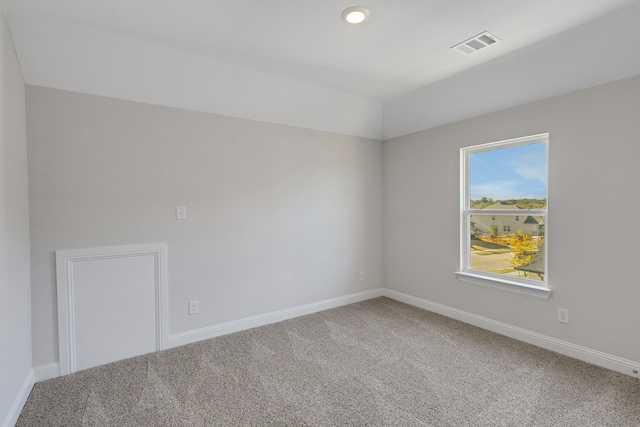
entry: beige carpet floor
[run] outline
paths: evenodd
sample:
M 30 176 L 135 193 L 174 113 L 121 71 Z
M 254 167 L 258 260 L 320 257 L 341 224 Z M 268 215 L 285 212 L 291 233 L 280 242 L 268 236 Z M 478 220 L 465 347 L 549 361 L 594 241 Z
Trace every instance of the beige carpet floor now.
M 435 314 L 385 298 L 378 298 L 363 302 L 119 362 L 36 384 L 18 420 L 17 426 L 442 426 L 640 426 L 640 380 L 578 361 Z

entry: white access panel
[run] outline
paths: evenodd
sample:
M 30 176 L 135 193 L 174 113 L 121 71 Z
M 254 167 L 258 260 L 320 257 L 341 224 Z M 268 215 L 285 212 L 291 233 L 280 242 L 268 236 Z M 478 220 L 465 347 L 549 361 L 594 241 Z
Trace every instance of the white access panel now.
M 62 375 L 166 348 L 168 331 L 166 317 L 167 276 L 166 271 L 166 244 L 150 244 L 99 248 L 79 249 L 56 252 L 59 326 L 60 371 Z

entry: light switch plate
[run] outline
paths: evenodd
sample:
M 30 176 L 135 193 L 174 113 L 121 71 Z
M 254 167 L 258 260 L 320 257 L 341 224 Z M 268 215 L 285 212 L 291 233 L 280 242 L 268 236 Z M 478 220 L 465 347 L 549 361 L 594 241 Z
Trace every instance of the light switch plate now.
M 184 206 L 176 206 L 176 219 L 179 220 L 185 220 L 187 216 L 186 215 L 186 207 Z

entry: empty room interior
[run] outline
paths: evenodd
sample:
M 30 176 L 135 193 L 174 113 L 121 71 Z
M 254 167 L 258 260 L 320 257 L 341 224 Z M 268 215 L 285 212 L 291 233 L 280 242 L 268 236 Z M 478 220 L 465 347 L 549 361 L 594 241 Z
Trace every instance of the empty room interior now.
M 0 425 L 546 425 L 640 425 L 640 285 L 636 277 L 640 173 L 640 0 L 449 1 L 445 0 L 283 1 L 160 1 L 2 0 L 0 86 Z

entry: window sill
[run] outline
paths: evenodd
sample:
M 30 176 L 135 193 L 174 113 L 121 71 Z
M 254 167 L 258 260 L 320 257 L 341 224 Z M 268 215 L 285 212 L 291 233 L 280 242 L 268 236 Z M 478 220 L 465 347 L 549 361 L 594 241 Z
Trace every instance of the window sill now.
M 468 272 L 456 272 L 457 277 L 460 281 L 471 284 L 491 288 L 502 291 L 519 294 L 528 297 L 544 300 L 548 300 L 551 295 L 551 291 L 549 288 L 541 286 L 537 286 L 501 278 L 500 279 L 472 273 Z

